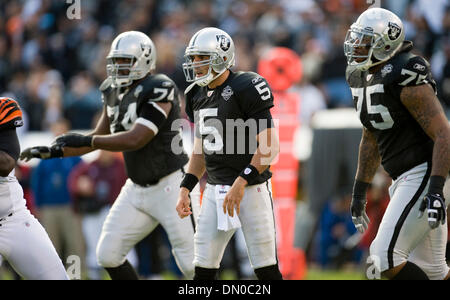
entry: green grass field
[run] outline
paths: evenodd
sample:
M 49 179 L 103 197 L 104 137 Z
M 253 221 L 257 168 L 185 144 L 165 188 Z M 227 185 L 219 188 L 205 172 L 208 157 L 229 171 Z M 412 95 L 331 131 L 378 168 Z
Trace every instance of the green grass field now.
M 366 280 L 364 273 L 355 271 L 347 270 L 337 271 L 339 270 L 329 270 L 309 269 L 306 278 L 306 280 Z
M 363 272 L 354 270 L 322 270 L 318 268 L 312 267 L 307 272 L 306 280 L 364 280 L 366 279 Z M 231 270 L 225 270 L 221 273 L 220 280 L 232 280 L 236 279 L 235 273 Z M 2 267 L 0 270 L 0 280 L 10 280 L 14 279 L 12 273 Z M 169 272 L 163 272 L 161 275 L 162 279 L 167 280 L 173 280 L 178 279 L 173 273 Z M 105 273 L 104 279 L 108 280 L 109 278 Z

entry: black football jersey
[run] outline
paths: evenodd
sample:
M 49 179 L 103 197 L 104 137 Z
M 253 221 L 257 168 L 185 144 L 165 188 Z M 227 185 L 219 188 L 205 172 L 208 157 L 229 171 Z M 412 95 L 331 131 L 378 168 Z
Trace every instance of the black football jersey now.
M 424 131 L 400 100 L 400 94 L 403 87 L 430 84 L 436 92 L 436 84 L 432 77 L 429 63 L 422 57 L 411 53 L 412 43 L 405 40 L 399 53 L 391 59 L 376 73 L 371 74 L 367 71 L 360 71 L 349 66 L 346 71 L 346 78 L 352 92 L 355 107 L 363 126 L 373 133 L 377 141 L 384 169 L 394 178 L 417 165 L 427 161 L 431 161 L 433 148 L 433 141 Z
M 107 78 L 100 88 L 102 92 L 102 97 L 108 115 L 111 133 L 115 133 L 130 130 L 136 121 L 140 118 L 151 120 L 147 106 L 151 105 L 151 102 L 172 102 L 172 107 L 164 123 L 154 138 L 147 144 L 143 147 L 137 150 L 123 152 L 128 177 L 134 182 L 143 186 L 156 183 L 161 178 L 183 167 L 189 159 L 185 153 L 177 154 L 172 151 L 171 146 L 173 140 L 182 141 L 178 131 L 171 131 L 172 122 L 179 118 L 180 106 L 178 94 L 178 90 L 174 82 L 168 76 L 161 74 L 149 75 L 139 82 L 124 90 L 111 87 L 111 82 Z
M 258 74 L 251 72 L 239 72 L 235 73 L 230 71 L 230 75 L 222 85 L 212 90 L 196 85 L 191 89 L 186 91 L 186 112 L 191 122 L 195 122 L 196 136 L 201 137 L 203 142 L 203 149 L 208 177 L 208 183 L 230 185 L 235 181 L 239 174 L 250 162 L 258 145 L 256 143 L 256 135 L 265 128 L 273 126 L 261 118 L 265 113 L 270 114 L 270 109 L 273 105 L 273 97 L 272 92 L 266 80 Z M 271 177 L 271 173 L 268 167 L 253 184 L 262 183 Z

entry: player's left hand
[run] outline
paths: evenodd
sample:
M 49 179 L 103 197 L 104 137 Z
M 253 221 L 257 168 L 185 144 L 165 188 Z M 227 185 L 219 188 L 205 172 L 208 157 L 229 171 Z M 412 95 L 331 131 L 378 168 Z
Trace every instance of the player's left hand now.
M 362 198 L 353 196 L 352 198 L 351 207 L 352 222 L 353 222 L 356 228 L 360 233 L 364 233 L 368 228 L 370 221 L 369 217 L 367 216 L 366 209 L 366 205 L 367 201 L 365 197 Z
M 81 134 L 75 133 L 67 133 L 57 137 L 54 143 L 55 144 L 60 145 L 64 147 L 71 147 L 75 148 L 86 147 L 92 147 L 92 141 L 93 137 L 91 136 L 86 136 Z
M 236 208 L 236 212 L 238 216 L 240 212 L 240 203 L 244 195 L 245 189 L 245 187 L 247 183 L 243 178 L 239 176 L 235 181 L 232 186 L 227 193 L 224 199 L 223 206 L 223 212 L 226 214 L 228 211 L 228 215 L 232 217 L 234 216 L 234 208 Z
M 439 194 L 433 193 L 428 192 L 423 199 L 419 209 L 419 219 L 423 216 L 425 209 L 427 209 L 428 218 L 428 222 L 431 229 L 434 229 L 438 227 L 440 223 L 445 224 L 446 216 L 446 211 L 445 200 L 443 196 Z

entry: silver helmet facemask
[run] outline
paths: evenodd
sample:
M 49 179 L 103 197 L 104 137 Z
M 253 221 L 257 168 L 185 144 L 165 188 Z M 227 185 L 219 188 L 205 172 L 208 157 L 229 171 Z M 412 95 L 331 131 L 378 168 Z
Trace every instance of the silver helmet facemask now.
M 133 67 L 136 61 L 136 57 L 132 56 L 128 56 L 123 54 L 120 56 L 107 57 L 107 74 L 112 80 L 114 85 L 118 87 L 124 87 L 130 85 L 135 78 L 139 78 L 140 74 L 134 74 Z M 121 58 L 129 59 L 129 63 L 118 63 L 117 60 Z
M 196 81 L 201 82 L 199 83 L 208 81 L 208 83 L 212 81 L 223 73 L 227 68 L 221 68 L 225 63 L 224 58 L 219 57 L 217 53 L 207 53 L 195 52 L 195 54 L 188 54 L 184 56 L 185 62 L 183 65 L 183 71 L 187 82 L 192 82 Z M 196 71 L 197 68 L 206 67 L 204 66 L 209 66 L 207 74 L 199 77 L 197 76 Z M 194 62 L 193 57 L 195 55 L 200 55 L 209 56 L 209 59 L 204 60 L 200 61 Z M 213 69 L 216 73 L 215 75 L 212 73 Z M 216 72 L 217 69 L 220 72 Z
M 380 35 L 372 31 L 353 27 L 348 30 L 345 40 L 344 45 L 344 52 L 347 58 L 347 63 L 350 65 L 361 66 L 368 65 L 372 66 L 372 56 L 375 49 L 379 49 L 384 46 Z M 358 49 L 367 49 L 367 54 L 358 53 Z

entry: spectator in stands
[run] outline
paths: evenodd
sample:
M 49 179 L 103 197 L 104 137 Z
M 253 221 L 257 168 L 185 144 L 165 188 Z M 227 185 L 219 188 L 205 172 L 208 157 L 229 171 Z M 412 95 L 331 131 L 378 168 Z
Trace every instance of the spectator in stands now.
M 118 195 L 122 186 L 126 180 L 126 175 L 123 161 L 115 154 L 111 152 L 101 150 L 97 159 L 89 163 L 79 163 L 72 171 L 68 179 L 70 195 L 72 195 L 73 203 L 76 212 L 80 214 L 82 219 L 82 228 L 84 237 L 86 244 L 86 264 L 88 271 L 88 278 L 96 280 L 101 279 L 101 269 L 97 263 L 96 258 L 96 248 L 101 232 L 102 227 L 111 206 Z
M 70 89 L 64 97 L 64 112 L 65 116 L 71 123 L 73 129 L 90 129 L 94 116 L 102 109 L 101 94 L 95 85 L 91 75 L 86 72 L 81 72 L 72 78 L 70 82 Z

